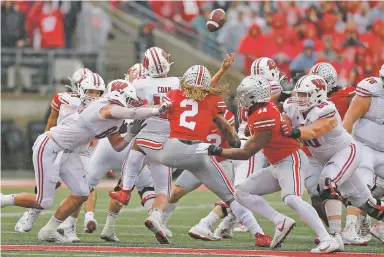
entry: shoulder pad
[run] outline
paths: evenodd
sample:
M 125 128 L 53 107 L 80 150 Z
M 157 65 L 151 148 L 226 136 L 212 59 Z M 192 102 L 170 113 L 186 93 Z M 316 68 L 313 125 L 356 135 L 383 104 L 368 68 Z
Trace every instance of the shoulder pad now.
M 384 94 L 384 90 L 383 83 L 380 78 L 374 77 L 371 77 L 364 79 L 357 84 L 356 90 L 356 94 L 360 96 L 379 96 Z
M 309 113 L 307 118 L 313 122 L 319 119 L 325 118 L 329 118 L 335 116 L 337 112 L 336 106 L 331 102 L 329 101 L 325 101 L 315 106 Z
M 75 94 L 68 93 L 64 93 L 59 96 L 59 98 L 61 103 L 65 105 L 66 105 L 72 109 L 77 109 L 81 107 L 81 101 L 79 97 Z

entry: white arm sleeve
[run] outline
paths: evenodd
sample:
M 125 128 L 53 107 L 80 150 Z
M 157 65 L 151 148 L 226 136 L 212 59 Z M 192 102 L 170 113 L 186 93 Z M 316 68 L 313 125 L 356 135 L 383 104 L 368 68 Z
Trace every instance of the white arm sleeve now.
M 149 108 L 145 107 L 137 108 L 127 108 L 115 105 L 113 105 L 110 109 L 113 118 L 120 119 L 146 119 L 154 116 L 158 116 L 160 114 L 158 108 Z

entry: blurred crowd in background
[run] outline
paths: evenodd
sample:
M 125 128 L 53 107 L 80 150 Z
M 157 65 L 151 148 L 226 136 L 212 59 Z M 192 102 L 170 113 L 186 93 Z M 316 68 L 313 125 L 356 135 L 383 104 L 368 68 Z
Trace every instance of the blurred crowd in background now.
M 108 16 L 102 9 L 94 5 L 92 1 L 1 1 L 1 43 L 2 47 L 16 48 L 27 47 L 32 47 L 36 50 L 41 49 L 58 49 L 62 48 L 73 49 L 75 46 L 74 39 L 76 36 L 76 48 L 83 52 L 96 52 L 104 48 L 106 43 L 112 26 Z
M 332 63 L 338 71 L 341 85 L 354 85 L 364 77 L 376 75 L 378 68 L 384 61 L 384 1 L 333 1 L 282 1 L 276 2 L 266 1 L 141 1 L 141 5 L 146 7 L 159 17 L 165 18 L 190 29 L 198 35 L 204 41 L 215 40 L 223 53 L 236 52 L 237 56 L 235 66 L 245 74 L 248 74 L 252 61 L 259 57 L 266 56 L 274 59 L 283 73 L 289 77 L 297 72 L 308 71 L 313 64 L 320 61 L 326 61 Z M 225 9 L 227 21 L 223 28 L 214 33 L 208 32 L 204 26 L 210 12 L 217 8 Z M 111 5 L 117 7 L 126 1 L 110 1 Z M 203 51 L 208 52 L 213 49 L 203 44 Z

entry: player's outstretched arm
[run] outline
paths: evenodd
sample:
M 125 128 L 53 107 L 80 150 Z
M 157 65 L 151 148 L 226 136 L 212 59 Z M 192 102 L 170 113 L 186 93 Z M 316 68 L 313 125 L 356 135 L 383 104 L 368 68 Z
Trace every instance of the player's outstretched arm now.
M 243 148 L 234 148 L 226 149 L 205 143 L 200 144 L 197 149 L 195 153 L 201 154 L 205 154 L 218 156 L 230 159 L 239 160 L 247 160 L 259 151 L 265 146 L 267 145 L 270 140 L 272 136 L 272 130 L 263 130 L 265 131 L 256 132 L 246 143 Z
M 222 114 L 217 114 L 215 120 L 214 120 L 217 127 L 220 130 L 224 137 L 231 147 L 238 148 L 241 146 L 240 138 L 239 138 L 234 129 L 230 124 L 225 118 Z
M 219 70 L 212 78 L 211 81 L 211 86 L 212 88 L 216 87 L 219 83 L 221 79 L 224 75 L 226 71 L 233 63 L 235 59 L 235 55 L 236 54 L 232 53 L 229 55 L 227 54 L 225 59 L 224 59 L 220 69 Z
M 352 132 L 353 124 L 354 126 L 355 122 L 367 113 L 370 107 L 372 98 L 370 97 L 365 97 L 357 95 L 353 97 L 353 98 L 346 113 L 343 121 L 343 125 L 346 130 L 350 133 Z
M 328 118 L 324 118 L 317 120 L 313 123 L 311 125 L 298 128 L 291 128 L 289 124 L 284 124 L 283 123 L 282 128 L 284 135 L 290 137 L 294 138 L 298 138 L 306 140 L 309 140 L 320 137 L 336 127 L 338 122 L 336 116 Z
M 169 110 L 170 104 L 169 102 L 165 102 L 159 107 L 152 108 L 148 107 L 132 108 L 128 108 L 116 105 L 117 104 L 110 104 L 103 107 L 100 111 L 101 116 L 107 119 L 145 119 L 165 113 Z
M 134 137 L 147 125 L 144 120 L 134 120 L 129 126 L 127 133 L 124 137 L 121 136 L 119 131 L 115 132 L 108 136 L 108 139 L 112 147 L 115 151 L 119 152 L 126 148 Z

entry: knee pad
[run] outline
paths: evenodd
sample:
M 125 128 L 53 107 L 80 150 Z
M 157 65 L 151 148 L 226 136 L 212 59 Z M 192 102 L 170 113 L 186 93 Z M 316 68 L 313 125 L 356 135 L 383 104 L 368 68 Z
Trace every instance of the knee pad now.
M 143 205 L 144 207 L 145 202 L 151 199 L 155 199 L 156 197 L 156 196 L 155 192 L 154 187 L 144 187 L 143 190 L 142 190 L 138 192 L 140 196 L 141 200 L 142 207 Z
M 216 202 L 215 205 L 216 206 L 220 206 L 222 210 L 224 217 L 228 216 L 229 213 L 231 213 L 231 210 L 228 204 L 227 204 L 222 201 L 218 201 L 220 202 Z
M 332 181 L 328 178 L 326 178 L 325 183 L 325 184 L 328 188 L 321 190 L 320 191 L 320 187 L 318 184 L 318 190 L 320 193 L 320 197 L 323 201 L 330 200 L 342 200 L 341 194 L 337 188 Z
M 384 197 L 384 187 L 378 186 L 379 185 L 374 185 L 371 190 L 371 193 L 373 197 L 377 199 L 382 199 L 380 198 Z
M 41 208 L 45 209 L 49 209 L 52 205 L 54 201 L 53 197 L 52 199 L 42 199 L 42 200 L 40 204 Z
M 383 220 L 384 218 L 384 211 L 380 211 L 376 209 L 371 205 L 367 203 L 366 203 L 359 207 L 359 209 L 360 209 L 367 213 L 369 216 L 374 218 L 378 220 Z

